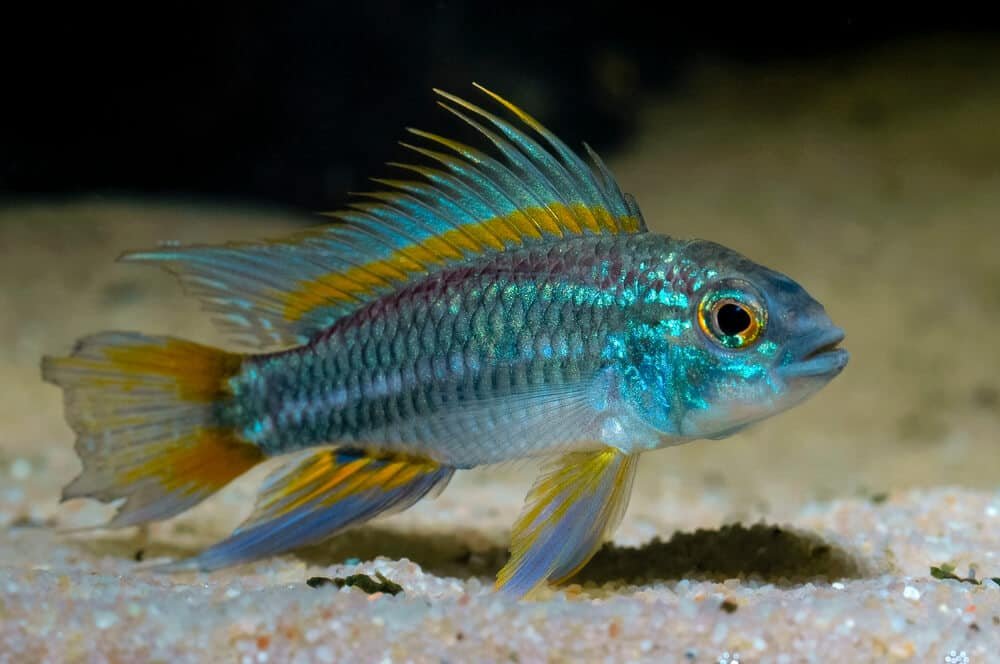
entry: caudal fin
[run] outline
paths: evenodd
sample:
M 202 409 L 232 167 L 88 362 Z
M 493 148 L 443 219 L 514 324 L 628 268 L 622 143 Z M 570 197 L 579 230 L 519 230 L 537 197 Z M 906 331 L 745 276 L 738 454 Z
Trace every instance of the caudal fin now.
M 65 417 L 77 435 L 75 448 L 84 468 L 81 474 L 63 490 L 63 501 L 84 496 L 106 502 L 126 499 L 107 527 L 122 527 L 168 518 L 192 507 L 264 459 L 259 448 L 240 439 L 235 430 L 222 425 L 217 416 L 218 404 L 229 396 L 228 379 L 238 371 L 242 356 L 183 340 L 124 332 L 103 332 L 80 340 L 69 358 L 43 358 L 42 378 L 64 389 Z

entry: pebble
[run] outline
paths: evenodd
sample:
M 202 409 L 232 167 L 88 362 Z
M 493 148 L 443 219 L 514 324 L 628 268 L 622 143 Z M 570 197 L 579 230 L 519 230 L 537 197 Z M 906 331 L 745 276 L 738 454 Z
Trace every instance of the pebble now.
M 10 474 L 13 479 L 18 480 L 22 480 L 26 479 L 31 475 L 32 469 L 32 465 L 30 461 L 24 458 L 18 457 L 10 464 Z
M 118 620 L 118 616 L 114 613 L 107 611 L 99 611 L 94 614 L 94 622 L 96 627 L 101 630 L 107 629 L 115 625 Z

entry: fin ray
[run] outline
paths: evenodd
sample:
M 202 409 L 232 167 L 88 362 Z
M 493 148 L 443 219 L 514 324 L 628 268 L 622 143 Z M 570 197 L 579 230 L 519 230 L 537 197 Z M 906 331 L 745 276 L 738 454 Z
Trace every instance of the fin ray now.
M 512 164 L 518 166 L 526 185 L 545 189 L 546 199 L 561 203 L 567 207 L 578 203 L 579 218 L 563 220 L 574 234 L 580 234 L 584 228 L 591 232 L 601 232 L 598 223 L 589 205 L 604 202 L 586 198 L 578 188 L 572 177 L 557 159 L 536 142 L 503 120 L 476 105 L 441 90 L 436 90 L 437 94 L 484 118 L 503 133 L 507 140 L 502 139 L 463 113 L 445 104 L 441 105 L 488 138 Z
M 501 153 L 514 169 L 522 187 L 531 190 L 538 201 L 545 202 L 545 209 L 552 218 L 554 226 L 545 226 L 546 231 L 561 237 L 563 234 L 559 224 L 561 220 L 572 234 L 578 234 L 582 231 L 573 219 L 560 220 L 559 215 L 551 210 L 547 203 L 550 202 L 566 206 L 570 203 L 565 199 L 551 179 L 553 173 L 546 173 L 538 169 L 526 156 L 510 143 L 464 113 L 446 104 L 440 103 L 442 107 L 475 129 L 490 141 Z
M 583 190 L 588 192 L 588 196 L 592 196 L 594 204 L 603 199 L 612 215 L 620 215 L 622 211 L 616 199 L 607 192 L 596 186 L 595 179 L 592 172 L 587 166 L 569 147 L 538 121 L 519 107 L 477 83 L 473 83 L 475 87 L 515 115 L 522 122 L 538 134 L 550 145 Z M 631 228 L 631 221 L 627 217 L 621 220 L 610 219 L 611 222 L 626 221 L 626 224 L 615 223 L 607 230 L 628 232 L 645 231 L 644 227 Z M 600 204 L 596 204 L 593 209 L 605 209 Z
M 592 168 L 535 119 L 497 94 L 476 86 L 512 114 L 523 128 L 445 91 L 436 91 L 444 108 L 475 129 L 490 144 L 497 157 L 454 140 L 415 128 L 407 131 L 445 152 L 403 142 L 403 146 L 444 167 L 403 166 L 425 179 L 421 182 L 380 181 L 386 190 L 363 194 L 367 199 L 330 214 L 341 221 L 276 240 L 215 246 L 168 247 L 125 254 L 122 261 L 157 264 L 176 275 L 188 291 L 216 314 L 219 325 L 239 341 L 260 347 L 288 347 L 307 342 L 341 317 L 423 275 L 476 257 L 523 246 L 589 234 L 646 232 L 635 200 L 621 192 L 607 167 L 586 147 L 597 168 Z
M 162 571 L 197 569 L 208 571 L 277 554 L 322 541 L 350 527 L 364 522 L 378 515 L 401 511 L 411 506 L 429 493 L 442 490 L 452 476 L 454 469 L 421 459 L 368 456 L 361 452 L 324 448 L 294 455 L 266 479 L 260 490 L 254 512 L 229 537 L 194 557 L 164 566 Z
M 263 459 L 260 449 L 238 438 L 235 431 L 217 422 L 213 406 L 227 395 L 226 379 L 237 371 L 242 357 L 183 340 L 122 332 L 106 332 L 81 339 L 70 357 L 43 359 L 42 378 L 64 389 L 66 419 L 77 435 L 76 450 L 84 468 L 63 491 L 63 500 L 86 497 L 108 502 L 125 499 L 117 514 L 105 527 L 122 527 L 170 517 L 194 506 Z
M 595 452 L 575 452 L 562 455 L 550 463 L 529 492 L 524 509 L 513 527 L 510 559 L 497 576 L 497 588 L 507 594 L 518 597 L 526 595 L 546 582 L 559 582 L 570 577 L 586 564 L 620 522 L 626 509 L 631 492 L 638 454 L 627 455 L 614 448 L 606 448 Z

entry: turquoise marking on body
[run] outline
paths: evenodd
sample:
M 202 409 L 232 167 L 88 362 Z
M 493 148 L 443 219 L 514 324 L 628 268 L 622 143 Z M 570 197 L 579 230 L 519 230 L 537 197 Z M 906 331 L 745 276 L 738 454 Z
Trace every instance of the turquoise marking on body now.
M 788 278 L 717 244 L 700 240 L 680 241 L 648 233 L 636 201 L 622 192 L 602 160 L 587 147 L 594 169 L 527 114 L 492 94 L 519 122 L 513 123 L 448 94 L 439 93 L 494 149 L 494 156 L 426 132 L 412 132 L 448 152 L 407 145 L 435 166 L 402 166 L 422 181 L 377 180 L 388 188 L 334 215 L 341 222 L 278 240 L 220 246 L 171 247 L 126 255 L 124 260 L 158 263 L 173 272 L 241 340 L 279 351 L 245 356 L 183 343 L 185 357 L 163 356 L 142 337 L 113 333 L 86 340 L 69 359 L 45 361 L 45 376 L 67 390 L 68 419 L 76 431 L 84 471 L 65 495 L 123 501 L 116 526 L 176 515 L 265 457 L 303 451 L 267 479 L 253 516 L 229 538 L 189 563 L 207 570 L 314 542 L 389 510 L 404 509 L 447 481 L 455 470 L 526 457 L 560 456 L 530 495 L 526 517 L 515 524 L 511 560 L 498 576 L 502 589 L 516 596 L 574 571 L 597 549 L 624 512 L 638 453 L 699 438 L 722 438 L 805 400 L 845 368 L 848 354 L 835 346 L 844 338 L 817 302 Z M 102 353 L 123 345 L 132 349 L 125 365 Z M 211 473 L 192 473 L 202 461 L 212 462 Z

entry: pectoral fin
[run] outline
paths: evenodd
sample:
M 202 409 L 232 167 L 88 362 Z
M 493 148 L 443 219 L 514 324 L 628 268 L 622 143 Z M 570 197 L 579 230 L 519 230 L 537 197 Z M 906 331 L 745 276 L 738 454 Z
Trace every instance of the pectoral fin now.
M 497 588 L 507 594 L 518 597 L 524 596 L 547 581 L 558 582 L 569 578 L 585 565 L 617 526 L 625 512 L 631 491 L 638 454 L 627 455 L 615 449 L 609 448 L 594 452 L 566 454 L 554 460 L 529 492 L 524 510 L 513 527 L 510 560 L 497 575 Z

